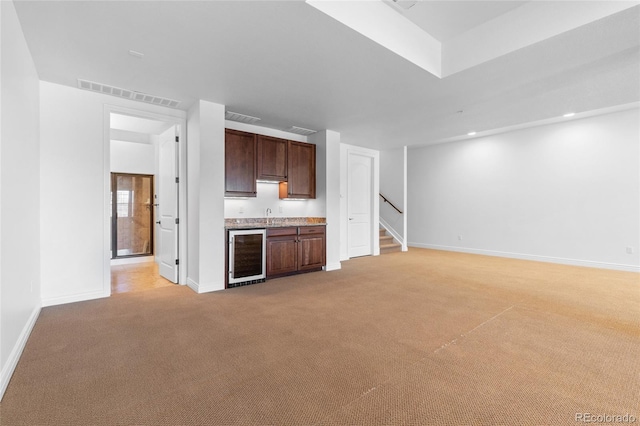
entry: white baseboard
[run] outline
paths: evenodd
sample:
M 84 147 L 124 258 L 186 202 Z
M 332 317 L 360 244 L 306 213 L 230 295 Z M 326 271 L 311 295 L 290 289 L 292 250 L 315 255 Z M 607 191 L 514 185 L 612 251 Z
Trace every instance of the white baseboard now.
M 196 282 L 190 278 L 187 278 L 187 284 L 185 284 L 195 292 L 199 294 L 204 293 L 216 291 L 224 290 L 224 283 L 213 283 L 201 284 Z
M 563 264 L 567 265 L 578 266 L 634 272 L 640 272 L 640 266 L 636 265 L 619 264 L 613 263 L 575 259 L 536 255 L 508 252 L 497 251 L 493 250 L 477 249 L 429 244 L 415 243 L 409 243 L 410 247 L 422 248 L 476 254 L 535 261 Z
M 186 282 L 187 287 L 191 288 L 194 292 L 198 293 L 198 287 L 199 287 L 198 283 L 194 281 L 190 278 L 187 278 L 187 284 Z
M 110 296 L 110 288 L 106 291 L 98 291 L 65 296 L 42 298 L 42 306 L 45 307 L 77 302 L 85 301 L 108 297 Z
M 341 262 L 335 262 L 333 263 L 327 264 L 324 268 L 325 271 L 341 270 Z
M 11 378 L 14 372 L 28 339 L 40 313 L 41 307 L 37 306 L 32 312 L 21 332 L 16 343 L 12 349 L 8 358 L 0 373 L 0 401 L 1 401 Z

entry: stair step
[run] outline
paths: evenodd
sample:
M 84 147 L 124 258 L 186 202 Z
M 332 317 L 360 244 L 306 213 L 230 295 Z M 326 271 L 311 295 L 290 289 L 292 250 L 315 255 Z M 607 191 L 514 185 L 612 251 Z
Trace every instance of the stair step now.
M 381 244 L 380 247 L 380 253 L 383 254 L 394 252 L 400 252 L 401 250 L 401 244 L 397 243 L 391 243 L 387 244 Z
M 394 237 L 390 235 L 387 235 L 387 232 L 385 228 L 379 228 L 379 240 L 380 254 L 384 254 L 394 252 L 401 252 L 401 244 L 395 242 Z
M 391 243 L 393 242 L 393 236 L 385 235 L 386 236 L 381 236 L 379 237 L 380 243 L 380 245 Z
M 382 244 L 380 245 L 380 249 L 397 248 L 401 247 L 401 244 L 397 243 L 390 243 L 386 244 Z

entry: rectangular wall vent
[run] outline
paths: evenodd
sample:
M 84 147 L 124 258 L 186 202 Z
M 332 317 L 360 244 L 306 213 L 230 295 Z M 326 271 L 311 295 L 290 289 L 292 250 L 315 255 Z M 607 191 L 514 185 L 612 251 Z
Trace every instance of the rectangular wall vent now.
M 289 132 L 298 134 L 306 136 L 317 132 L 317 131 L 299 127 L 295 126 L 293 126 L 286 130 Z
M 78 87 L 81 89 L 88 90 L 101 93 L 128 99 L 139 101 L 172 108 L 177 108 L 181 101 L 179 101 L 166 98 L 143 93 L 95 82 L 79 79 L 78 80 Z
M 227 120 L 245 123 L 251 124 L 261 120 L 260 118 L 255 117 L 230 111 L 226 111 L 225 117 Z

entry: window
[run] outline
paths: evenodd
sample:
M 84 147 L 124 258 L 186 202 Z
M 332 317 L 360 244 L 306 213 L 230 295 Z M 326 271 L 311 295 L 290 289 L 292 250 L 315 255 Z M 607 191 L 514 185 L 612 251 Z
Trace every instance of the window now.
M 117 190 L 117 217 L 130 217 L 134 216 L 133 208 L 134 204 L 134 192 L 126 190 Z

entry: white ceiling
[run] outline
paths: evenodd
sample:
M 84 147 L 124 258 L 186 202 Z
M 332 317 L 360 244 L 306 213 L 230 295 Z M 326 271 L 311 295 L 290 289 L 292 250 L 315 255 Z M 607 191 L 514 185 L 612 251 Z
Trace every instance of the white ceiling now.
M 264 125 L 284 129 L 295 126 L 313 129 L 331 129 L 341 133 L 343 142 L 380 149 L 434 143 L 464 135 L 472 129 L 479 132 L 557 117 L 569 111 L 582 112 L 640 101 L 640 5 L 629 8 L 526 46 L 440 79 L 300 1 L 152 1 L 130 2 L 98 1 L 15 1 L 16 9 L 41 80 L 77 87 L 79 78 L 182 101 L 179 108 L 186 109 L 198 99 L 224 104 L 228 110 L 262 118 Z M 420 2 L 408 12 L 437 38 L 446 39 L 463 35 L 476 26 L 518 11 L 524 2 L 428 2 Z M 129 49 L 144 53 L 143 59 L 129 55 Z
M 406 9 L 396 6 L 389 0 L 390 5 L 398 12 L 440 41 L 446 41 L 467 31 L 523 5 L 526 1 L 450 1 L 418 1 L 413 7 Z

